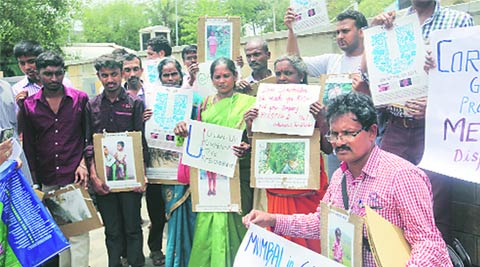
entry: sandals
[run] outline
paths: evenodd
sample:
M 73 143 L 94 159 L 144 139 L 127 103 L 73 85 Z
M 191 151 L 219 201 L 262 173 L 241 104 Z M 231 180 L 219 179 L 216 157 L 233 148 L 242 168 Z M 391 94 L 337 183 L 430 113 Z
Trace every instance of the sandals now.
M 165 264 L 165 255 L 161 252 L 163 251 L 152 251 L 150 254 L 150 258 L 152 259 L 153 265 L 157 266 L 161 266 Z

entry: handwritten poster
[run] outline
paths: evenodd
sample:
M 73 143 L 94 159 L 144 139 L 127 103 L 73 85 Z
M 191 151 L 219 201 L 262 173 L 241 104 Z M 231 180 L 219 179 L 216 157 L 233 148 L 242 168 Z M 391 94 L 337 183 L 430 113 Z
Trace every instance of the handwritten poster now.
M 258 116 L 253 122 L 252 131 L 257 132 L 295 135 L 308 136 L 312 136 L 315 124 L 315 120 L 309 111 L 309 105 L 319 100 L 321 86 L 298 84 L 265 84 L 261 83 L 258 90 L 256 107 L 260 110 Z
M 420 166 L 429 170 L 468 181 L 479 183 L 480 165 L 480 82 L 478 70 L 480 69 L 478 43 L 480 39 L 480 27 L 462 28 L 438 31 L 433 31 L 431 41 L 433 53 L 437 68 L 430 70 L 428 102 L 426 113 L 425 150 Z
M 295 33 L 303 32 L 316 29 L 320 26 L 329 24 L 329 20 L 327 11 L 326 0 L 316 0 L 312 1 L 302 0 L 291 0 L 290 5 L 294 10 L 297 15 L 296 20 L 293 26 Z
M 342 267 L 343 265 L 329 259 L 306 248 L 268 231 L 256 225 L 251 224 L 237 252 L 233 267 L 253 266 L 278 267 L 318 267 L 322 266 L 337 267 Z
M 229 177 L 233 177 L 238 157 L 233 154 L 232 145 L 240 145 L 243 133 L 241 130 L 195 121 L 190 121 L 188 127 L 188 136 L 185 141 L 182 162 L 186 165 L 223 175 Z
M 189 119 L 192 112 L 193 93 L 191 89 L 178 88 L 158 86 L 154 86 L 153 88 L 149 88 L 146 93 L 146 97 L 147 107 L 152 109 L 153 113 L 152 117 L 146 121 L 145 128 L 145 136 L 149 147 L 162 149 L 171 151 L 182 152 L 182 147 L 176 147 L 176 137 L 173 130 L 179 121 L 180 122 Z
M 370 89 L 373 101 L 376 106 L 397 103 L 401 103 L 408 100 L 426 96 L 428 88 L 428 77 L 423 68 L 426 54 L 423 39 L 417 14 L 398 18 L 393 28 L 387 29 L 381 26 L 372 27 L 364 30 L 365 40 L 365 52 L 370 82 Z

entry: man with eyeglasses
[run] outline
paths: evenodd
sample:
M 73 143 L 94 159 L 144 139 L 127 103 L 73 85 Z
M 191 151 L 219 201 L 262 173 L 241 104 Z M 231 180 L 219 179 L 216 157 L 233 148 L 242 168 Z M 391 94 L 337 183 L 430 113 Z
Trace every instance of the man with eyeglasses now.
M 87 186 L 88 173 L 83 155 L 84 145 L 85 108 L 88 101 L 87 93 L 62 85 L 65 73 L 65 67 L 63 58 L 54 52 L 46 51 L 36 57 L 36 68 L 38 72 L 39 82 L 43 85 L 38 93 L 28 96 L 20 110 L 25 124 L 24 132 L 23 145 L 34 183 L 40 185 L 45 193 L 76 182 L 82 186 Z M 79 266 L 84 267 L 88 266 L 89 250 L 89 233 L 69 237 L 70 249 L 60 254 L 59 260 L 60 266 Z
M 366 95 L 352 92 L 335 98 L 329 103 L 326 113 L 326 119 L 330 125 L 329 130 L 325 137 L 331 143 L 335 153 L 341 162 L 340 168 L 335 171 L 327 191 L 322 201 L 342 209 L 346 208 L 354 214 L 365 217 L 365 205 L 372 207 L 385 219 L 402 229 L 405 237 L 411 248 L 411 258 L 406 262 L 406 266 L 420 266 L 425 267 L 452 266 L 445 243 L 442 238 L 433 218 L 433 205 L 430 181 L 423 171 L 409 162 L 397 156 L 378 148 L 375 143 L 378 129 L 376 111 L 371 99 Z M 262 227 L 270 226 L 275 233 L 288 236 L 315 239 L 320 239 L 320 209 L 316 213 L 287 215 L 271 214 L 254 210 L 243 218 L 243 223 L 248 227 L 251 222 Z M 373 256 L 368 248 L 368 244 L 364 244 L 363 253 L 363 266 L 368 267 L 376 266 Z M 342 193 L 342 183 L 346 186 L 346 197 Z

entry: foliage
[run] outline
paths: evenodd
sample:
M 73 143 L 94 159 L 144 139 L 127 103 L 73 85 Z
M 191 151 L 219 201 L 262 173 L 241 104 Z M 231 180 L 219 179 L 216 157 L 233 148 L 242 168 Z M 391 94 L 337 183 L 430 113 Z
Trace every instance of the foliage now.
M 14 45 L 21 40 L 36 40 L 45 48 L 59 51 L 61 46 L 68 41 L 68 34 L 73 15 L 79 8 L 80 4 L 80 0 L 31 0 L 27 1 L 9 0 L 0 0 L 0 69 L 6 72 L 5 75 L 13 75 L 13 70 L 7 67 L 8 64 L 16 61 L 12 56 L 12 50 Z
M 174 43 L 176 33 L 175 32 L 175 24 L 176 20 L 175 11 L 175 0 L 156 0 L 145 6 L 145 14 L 148 19 L 149 25 L 161 25 L 171 28 L 171 33 L 172 45 L 179 45 Z M 177 0 L 178 6 L 178 10 L 177 10 L 179 18 L 183 16 L 183 1 Z
M 306 171 L 304 170 L 305 156 L 305 143 L 301 142 L 295 142 L 291 143 L 268 143 L 266 148 L 264 152 L 266 153 L 266 164 L 262 164 L 266 169 L 262 170 L 262 172 L 269 172 L 269 168 L 273 173 L 278 174 L 285 173 L 284 170 L 286 166 L 289 162 L 296 164 L 296 168 L 287 173 L 292 174 L 302 174 Z
M 139 41 L 139 35 L 138 30 L 145 27 L 149 26 L 144 5 L 139 5 L 135 4 L 131 1 L 123 0 L 116 0 L 114 1 L 88 7 L 84 11 L 82 21 L 84 30 L 83 35 L 79 37 L 78 41 L 91 42 L 110 42 L 133 49 L 138 50 L 140 46 Z

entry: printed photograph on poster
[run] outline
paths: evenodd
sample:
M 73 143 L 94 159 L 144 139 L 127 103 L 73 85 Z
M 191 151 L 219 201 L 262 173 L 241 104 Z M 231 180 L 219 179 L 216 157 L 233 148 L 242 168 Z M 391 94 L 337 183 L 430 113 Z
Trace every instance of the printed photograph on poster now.
M 44 201 L 47 207 L 51 213 L 55 221 L 59 226 L 63 225 L 82 221 L 92 217 L 92 215 L 83 197 L 79 188 L 66 192 L 65 193 L 47 198 Z
M 308 139 L 275 139 L 271 140 L 257 140 L 255 146 L 255 159 L 256 177 L 275 177 L 284 178 L 282 177 L 298 178 L 307 180 L 309 175 L 308 172 L 308 167 L 310 152 L 310 144 Z
M 230 183 L 229 178 L 223 175 L 212 172 L 199 169 L 199 177 L 198 190 L 200 198 L 199 199 L 199 204 L 207 206 L 217 205 L 220 203 L 230 205 Z
M 89 231 L 95 229 L 103 227 L 90 195 L 88 193 L 84 188 L 77 184 L 71 184 L 56 190 L 44 194 L 43 201 L 56 223 L 60 228 L 64 235 L 68 237 L 75 236 Z
M 190 170 L 190 185 L 192 196 L 192 208 L 194 212 L 240 212 L 241 210 L 240 181 L 239 172 L 239 167 L 236 168 L 233 176 L 229 177 L 216 173 L 191 167 Z
M 179 88 L 171 88 L 160 86 L 152 86 L 146 93 L 147 105 L 153 112 L 152 116 L 145 124 L 146 140 L 149 147 L 179 152 L 183 151 L 181 147 L 176 146 L 176 137 L 173 130 L 178 122 L 186 120 L 190 118 L 192 107 L 193 97 L 192 90 Z
M 220 57 L 232 58 L 232 23 L 228 21 L 223 22 L 216 20 L 211 20 L 207 19 L 205 23 L 205 49 L 206 61 L 212 61 Z
M 329 205 L 324 202 L 320 202 L 320 223 L 321 251 L 323 255 L 334 261 L 350 267 L 361 267 L 363 262 L 362 258 L 363 242 L 364 218 L 355 214 L 350 213 L 343 209 L 333 205 Z
M 133 143 L 132 137 L 119 135 L 109 135 L 102 138 L 103 163 L 105 163 L 103 167 L 105 180 L 107 185 L 112 188 L 122 188 L 140 186 L 140 183 L 137 182 Z M 138 167 L 143 168 L 143 165 Z
M 329 24 L 328 12 L 327 11 L 326 1 L 324 0 L 304 1 L 306 0 L 291 0 L 290 5 L 293 9 L 297 15 L 295 19 L 295 23 L 293 25 L 295 33 L 304 32 L 309 30 L 316 29 L 320 26 L 324 26 Z
M 426 52 L 419 21 L 417 15 L 410 15 L 396 19 L 396 23 L 392 29 L 386 29 L 381 26 L 377 26 L 369 28 L 364 31 L 364 36 L 366 61 L 369 74 L 371 92 L 373 101 L 376 106 L 388 105 L 426 96 L 428 89 L 428 78 L 426 73 L 423 69 Z
M 334 212 L 330 212 L 328 216 L 328 257 L 336 262 L 340 263 L 348 267 L 352 267 L 354 261 L 353 257 L 354 253 L 353 254 L 354 245 L 353 247 L 354 235 L 354 226 L 350 223 L 348 223 L 343 215 Z
M 149 179 L 149 183 L 176 183 L 177 179 L 177 174 L 180 157 L 181 154 L 177 152 L 154 148 L 149 148 L 149 153 L 150 159 L 147 165 L 146 172 Z
M 348 74 L 344 75 L 327 75 L 324 86 L 323 103 L 325 105 L 327 105 L 329 101 L 340 95 L 348 93 L 352 91 L 352 80 L 349 76 Z

